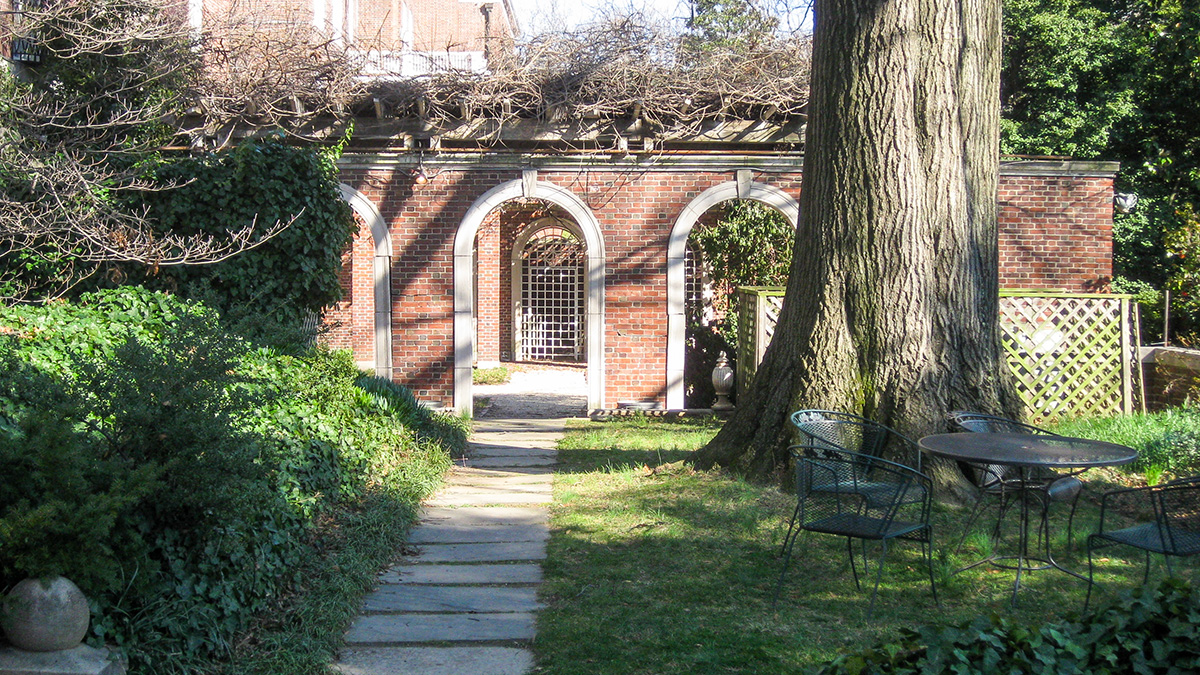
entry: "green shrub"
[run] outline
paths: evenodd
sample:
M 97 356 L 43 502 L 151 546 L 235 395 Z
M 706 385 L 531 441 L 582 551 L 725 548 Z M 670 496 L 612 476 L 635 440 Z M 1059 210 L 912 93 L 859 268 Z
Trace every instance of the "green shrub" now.
M 391 411 L 398 421 L 415 429 L 419 437 L 435 440 L 443 447 L 459 455 L 465 449 L 470 430 L 470 419 L 443 413 L 435 413 L 419 402 L 409 389 L 384 378 L 371 375 L 364 375 L 357 380 L 356 385 L 374 397 L 376 405 Z
M 345 516 L 365 500 L 391 500 L 411 507 L 435 488 L 449 463 L 448 449 L 465 444 L 465 425 L 418 406 L 409 391 L 389 383 L 372 385 L 377 394 L 355 385 L 361 376 L 348 353 L 317 349 L 287 356 L 227 334 L 216 313 L 202 306 L 142 289 L 121 289 L 88 295 L 78 304 L 57 303 L 43 308 L 0 308 L 0 474 L 17 478 L 0 483 L 0 590 L 27 574 L 62 572 L 79 583 L 93 601 L 93 637 L 126 650 L 134 672 L 193 672 L 211 669 L 212 660 L 229 655 L 234 636 L 299 588 L 300 571 L 321 558 L 312 529 Z
M 1086 418 L 1066 421 L 1055 426 L 1053 430 L 1061 434 L 1095 439 L 1127 445 L 1140 451 L 1137 460 L 1123 469 L 1133 472 L 1142 472 L 1153 467 L 1164 470 L 1178 476 L 1189 475 L 1200 472 L 1200 408 L 1182 407 L 1146 414 L 1123 415 L 1101 418 Z
M 1168 579 L 1156 589 L 1138 588 L 1081 619 L 1027 626 L 996 615 L 949 627 L 930 626 L 917 630 L 903 630 L 899 640 L 858 653 L 843 656 L 816 671 L 822 675 L 873 673 L 883 674 L 1038 673 L 1056 674 L 1181 673 L 1200 670 L 1200 595 L 1180 579 Z
M 291 226 L 264 244 L 217 264 L 148 269 L 126 265 L 109 272 L 125 283 L 137 283 L 202 301 L 239 326 L 240 333 L 275 344 L 280 333 L 293 339 L 305 321 L 342 297 L 339 276 L 342 254 L 348 247 L 357 228 L 352 211 L 339 192 L 335 154 L 324 148 L 290 146 L 276 137 L 248 141 L 228 152 L 210 154 L 164 164 L 156 169 L 156 178 L 179 187 L 144 193 L 145 206 L 161 231 L 179 235 L 223 236 L 254 223 L 263 228 L 295 218 Z

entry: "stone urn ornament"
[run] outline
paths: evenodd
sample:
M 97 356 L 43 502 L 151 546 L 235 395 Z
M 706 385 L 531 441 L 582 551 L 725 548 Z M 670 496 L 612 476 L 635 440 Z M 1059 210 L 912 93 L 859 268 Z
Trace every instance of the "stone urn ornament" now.
M 86 597 L 74 583 L 62 576 L 56 576 L 43 579 L 29 578 L 17 583 L 0 603 L 0 627 L 11 645 L 21 650 L 43 652 L 73 649 L 81 644 L 89 628 L 90 610 Z
M 712 406 L 713 411 L 724 412 L 733 410 L 735 406 L 728 398 L 733 389 L 735 373 L 730 366 L 726 352 L 721 351 L 712 374 L 712 382 L 716 396 L 716 399 Z

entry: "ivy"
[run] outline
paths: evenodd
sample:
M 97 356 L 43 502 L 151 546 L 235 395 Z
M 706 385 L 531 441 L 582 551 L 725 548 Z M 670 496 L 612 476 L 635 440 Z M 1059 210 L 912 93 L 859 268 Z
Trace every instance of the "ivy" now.
M 1156 588 L 1137 588 L 1089 615 L 1073 620 L 1050 622 L 1037 626 L 1026 626 L 995 614 L 952 626 L 927 626 L 917 630 L 903 629 L 898 640 L 841 657 L 816 671 L 820 675 L 846 675 L 862 673 L 923 675 L 993 673 L 1097 674 L 1194 672 L 1200 665 L 1200 594 L 1178 578 L 1168 579 Z
M 278 331 L 280 326 L 294 329 L 341 297 L 339 278 L 342 252 L 348 248 L 357 229 L 351 208 L 339 194 L 335 154 L 318 148 L 289 146 L 274 136 L 244 143 L 233 150 L 170 162 L 154 170 L 154 179 L 179 186 L 146 194 L 144 205 L 162 232 L 221 237 L 254 221 L 263 227 L 296 218 L 288 228 L 264 244 L 218 264 L 146 270 L 126 266 L 112 276 L 206 302 L 232 321 L 250 319 L 249 333 L 257 338 Z

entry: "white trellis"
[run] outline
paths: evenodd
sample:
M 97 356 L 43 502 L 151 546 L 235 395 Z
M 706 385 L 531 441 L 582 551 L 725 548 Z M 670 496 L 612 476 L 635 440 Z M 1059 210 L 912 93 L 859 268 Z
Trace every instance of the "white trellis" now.
M 1094 416 L 1130 412 L 1143 408 L 1142 379 L 1138 356 L 1138 323 L 1132 296 L 1109 294 L 1064 294 L 1005 291 L 1000 294 L 1000 321 L 1002 350 L 1030 420 L 1039 421 L 1067 416 Z M 745 391 L 774 332 L 785 291 L 781 288 L 744 287 L 738 289 L 739 310 L 738 381 L 739 394 Z

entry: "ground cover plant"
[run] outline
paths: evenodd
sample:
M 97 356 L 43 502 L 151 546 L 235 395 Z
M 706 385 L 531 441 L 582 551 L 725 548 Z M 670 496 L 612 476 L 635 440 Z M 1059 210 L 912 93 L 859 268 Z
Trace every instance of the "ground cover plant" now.
M 473 384 L 488 385 L 503 384 L 509 382 L 511 374 L 506 366 L 499 366 L 492 368 L 476 368 L 473 372 Z
M 465 424 L 418 407 L 408 390 L 360 374 L 348 353 L 298 346 L 290 353 L 260 347 L 227 332 L 213 309 L 142 289 L 116 289 L 42 307 L 0 307 L 0 474 L 10 479 L 0 484 L 0 589 L 26 576 L 63 574 L 76 581 L 93 602 L 92 640 L 118 646 L 129 655 L 132 672 L 323 672 L 359 595 L 370 585 L 375 571 L 393 555 L 420 499 L 437 487 L 453 450 L 465 444 Z M 305 652 L 285 653 L 297 644 Z
M 933 514 L 936 578 L 941 607 L 934 605 L 917 546 L 901 544 L 890 549 L 873 619 L 866 616 L 871 590 L 855 590 L 843 540 L 811 534 L 800 542 L 777 606 L 771 609 L 781 565 L 778 553 L 795 498 L 773 487 L 751 483 L 726 473 L 693 471 L 680 461 L 716 430 L 709 423 L 638 420 L 580 423 L 560 444 L 543 601 L 535 647 L 543 673 L 786 673 L 811 671 L 838 657 L 893 642 L 920 626 L 951 627 L 994 615 L 1016 626 L 1039 626 L 1049 621 L 1075 621 L 1083 607 L 1086 583 L 1056 571 L 1023 574 L 1016 608 L 1010 606 L 1014 573 L 985 565 L 951 574 L 1005 543 L 991 541 L 982 524 L 956 549 L 969 509 L 937 504 Z M 1141 585 L 1143 556 L 1114 546 L 1097 559 L 1100 604 Z M 1087 563 L 1080 541 L 1096 524 L 1096 504 L 1087 498 L 1076 517 L 1077 543 L 1066 542 L 1066 510 L 1053 513 L 1052 542 L 1056 558 L 1068 568 L 1086 573 Z M 1086 475 L 1091 495 L 1137 478 L 1099 473 Z M 1196 565 L 1184 563 L 1175 568 L 1195 579 Z M 1162 578 L 1162 560 L 1153 562 L 1152 583 Z M 1016 525 L 1005 521 L 1006 533 Z

